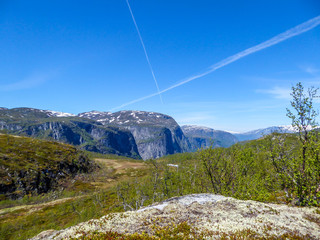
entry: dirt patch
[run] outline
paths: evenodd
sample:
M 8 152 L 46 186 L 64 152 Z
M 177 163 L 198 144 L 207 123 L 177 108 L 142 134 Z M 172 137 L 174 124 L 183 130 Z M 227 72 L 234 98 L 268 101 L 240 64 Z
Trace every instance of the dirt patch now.
M 108 159 L 104 159 L 96 158 L 95 160 L 96 162 L 101 164 L 105 167 L 112 168 L 117 172 L 115 173 L 123 173 L 130 169 L 141 169 L 146 167 L 147 165 L 143 162 L 134 162 L 122 160 Z
M 76 197 L 72 197 L 60 199 L 44 203 L 40 204 L 26 205 L 18 206 L 10 208 L 1 209 L 0 211 L 0 215 L 2 215 L 16 211 L 21 210 L 28 210 L 30 211 L 23 213 L 26 214 L 43 209 L 44 207 L 51 206 L 64 203 L 64 202 L 73 200 L 84 196 L 78 196 Z

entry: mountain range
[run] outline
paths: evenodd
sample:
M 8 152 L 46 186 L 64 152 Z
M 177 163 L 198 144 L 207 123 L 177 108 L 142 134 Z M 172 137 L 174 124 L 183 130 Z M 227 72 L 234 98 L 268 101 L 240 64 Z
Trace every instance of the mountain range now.
M 273 132 L 294 132 L 293 128 L 286 126 L 282 126 L 265 128 L 243 133 L 231 133 L 224 131 L 201 126 L 189 125 L 179 126 L 177 122 L 170 116 L 160 113 L 140 111 L 120 111 L 116 113 L 95 111 L 86 112 L 76 115 L 68 113 L 30 108 L 14 108 L 10 109 L 1 107 L 0 110 L 0 130 L 6 133 L 27 136 L 42 139 L 53 140 L 78 146 L 82 149 L 105 154 L 110 153 L 143 160 L 158 158 L 170 154 L 196 151 L 200 148 L 217 147 L 228 147 L 240 141 L 251 140 L 256 139 Z

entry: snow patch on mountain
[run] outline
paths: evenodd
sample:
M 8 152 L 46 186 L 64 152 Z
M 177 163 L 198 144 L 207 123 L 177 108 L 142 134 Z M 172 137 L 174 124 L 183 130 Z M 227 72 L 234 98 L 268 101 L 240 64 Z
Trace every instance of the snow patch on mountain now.
M 195 125 L 183 125 L 183 130 L 186 131 L 192 131 L 199 130 L 210 131 L 210 132 L 214 130 L 214 129 L 208 127 Z
M 75 116 L 75 114 L 60 112 L 58 111 L 44 110 L 44 112 L 49 113 L 47 114 L 51 117 L 70 117 Z

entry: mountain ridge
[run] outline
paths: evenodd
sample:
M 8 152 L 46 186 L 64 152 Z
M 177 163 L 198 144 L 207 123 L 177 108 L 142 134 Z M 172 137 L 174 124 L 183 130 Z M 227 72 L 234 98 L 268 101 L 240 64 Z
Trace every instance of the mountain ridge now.
M 114 113 L 94 111 L 81 113 L 78 116 L 96 120 L 97 121 L 105 126 L 114 126 L 128 130 L 132 133 L 135 139 L 138 149 L 140 155 L 144 160 L 152 158 L 158 158 L 170 154 L 186 152 L 191 150 L 190 144 L 184 134 L 177 122 L 170 116 L 163 114 L 154 112 L 138 111 L 127 110 L 125 111 L 119 111 Z
M 238 142 L 238 139 L 232 134 L 225 131 L 219 130 L 215 130 L 215 129 L 203 126 L 193 125 L 184 125 L 181 127 L 183 131 L 188 138 L 192 146 L 192 150 L 195 151 L 202 148 L 215 147 L 228 147 Z
M 77 114 L 23 107 L 9 109 L 4 107 L 0 107 L 0 130 L 5 131 L 9 133 L 59 141 L 76 145 L 86 150 L 104 153 L 111 153 L 121 155 L 128 157 L 147 159 L 155 159 L 170 154 L 196 151 L 201 148 L 216 147 L 228 147 L 240 141 L 254 140 L 274 132 L 294 133 L 295 129 L 289 125 L 283 125 L 268 127 L 240 133 L 231 133 L 227 131 L 219 130 L 204 126 L 192 125 L 185 125 L 181 126 L 170 116 L 165 114 L 154 112 L 128 110 L 124 110 L 112 113 L 94 110 Z
M 86 150 L 95 152 L 116 154 L 134 158 L 140 158 L 137 147 L 132 135 L 129 131 L 123 130 L 113 126 L 104 126 L 100 123 L 89 119 L 76 117 L 58 113 L 58 117 L 50 111 L 28 108 L 16 108 L 12 109 L 8 109 L 0 110 L 0 129 L 6 133 L 27 136 L 41 139 L 54 140 L 59 142 L 72 144 Z

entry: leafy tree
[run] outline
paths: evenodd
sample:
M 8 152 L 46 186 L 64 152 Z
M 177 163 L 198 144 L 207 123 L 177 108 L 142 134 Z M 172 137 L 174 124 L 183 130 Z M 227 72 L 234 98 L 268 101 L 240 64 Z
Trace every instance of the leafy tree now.
M 318 113 L 313 106 L 313 102 L 314 98 L 318 97 L 317 94 L 318 88 L 313 88 L 315 87 L 308 88 L 307 93 L 304 92 L 304 88 L 300 82 L 292 87 L 292 91 L 291 96 L 294 98 L 291 102 L 291 107 L 296 111 L 294 112 L 287 108 L 287 115 L 292 121 L 292 127 L 297 130 L 299 134 L 299 138 L 303 146 L 302 150 L 303 166 L 303 170 L 305 169 L 306 153 L 308 145 L 312 140 L 310 136 L 314 133 L 311 130 L 315 129 L 317 126 L 316 118 Z
M 272 150 L 271 159 L 276 171 L 279 175 L 285 190 L 289 187 L 293 188 L 286 193 L 291 192 L 298 198 L 298 205 L 317 204 L 320 193 L 316 191 L 320 183 L 320 177 L 319 172 L 320 168 L 319 155 L 319 149 L 318 132 L 314 130 L 317 127 L 316 118 L 318 114 L 313 105 L 313 101 L 317 96 L 318 89 L 313 87 L 310 88 L 305 92 L 304 88 L 301 83 L 297 83 L 296 86 L 293 86 L 291 95 L 292 97 L 291 106 L 293 110 L 287 109 L 287 115 L 292 121 L 292 127 L 298 131 L 298 135 L 300 142 L 299 150 L 297 154 L 288 144 L 282 144 L 279 138 L 273 140 L 278 141 L 278 151 Z M 290 193 L 288 197 L 292 197 Z

